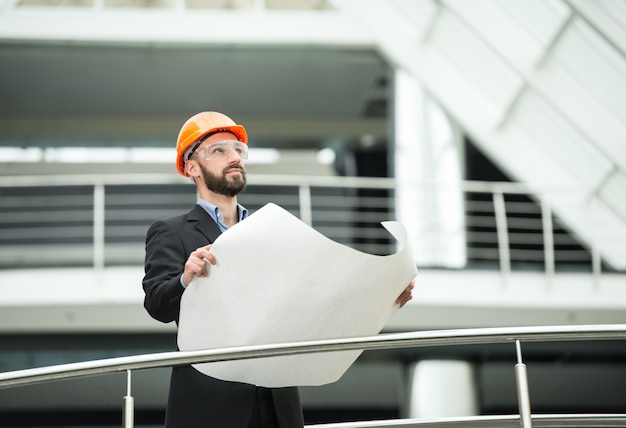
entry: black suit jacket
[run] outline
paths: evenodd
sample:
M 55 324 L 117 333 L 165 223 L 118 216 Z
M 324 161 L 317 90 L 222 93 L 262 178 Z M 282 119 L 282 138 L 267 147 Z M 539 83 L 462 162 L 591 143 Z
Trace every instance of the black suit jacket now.
M 174 321 L 178 324 L 181 298 L 184 290 L 180 283 L 180 277 L 183 272 L 185 263 L 191 252 L 198 248 L 212 243 L 221 232 L 214 220 L 197 204 L 193 209 L 186 214 L 154 222 L 150 227 L 146 236 L 145 275 L 143 282 L 145 294 L 144 306 L 152 317 L 165 323 Z M 204 427 L 245 428 L 258 411 L 264 395 L 259 393 L 267 390 L 249 384 L 223 381 L 204 375 L 190 366 L 173 367 L 166 417 L 166 426 L 179 428 Z M 303 418 L 298 389 L 294 387 L 288 388 L 275 388 L 270 391 L 280 428 L 295 428 L 303 426 Z

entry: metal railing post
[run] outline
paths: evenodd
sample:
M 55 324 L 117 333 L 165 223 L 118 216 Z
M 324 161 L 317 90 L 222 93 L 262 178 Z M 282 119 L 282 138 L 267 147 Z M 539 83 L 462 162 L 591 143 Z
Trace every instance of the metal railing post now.
M 506 282 L 511 270 L 510 253 L 508 233 L 508 228 L 506 216 L 506 211 L 504 197 L 502 191 L 495 191 L 493 194 L 494 212 L 495 216 L 498 245 L 501 273 L 503 278 L 503 282 Z
M 94 185 L 93 218 L 93 265 L 95 270 L 100 270 L 104 268 L 105 229 L 105 193 L 104 184 L 99 183 Z
M 543 231 L 544 255 L 545 272 L 549 286 L 551 285 L 555 274 L 555 259 L 554 240 L 552 216 L 552 211 L 550 205 L 546 200 L 542 199 L 541 202 L 542 227 Z
M 123 428 L 134 428 L 134 399 L 131 394 L 131 370 L 127 370 L 127 390 L 126 395 L 123 399 Z
M 600 224 L 596 212 L 596 208 L 595 197 L 589 198 L 588 213 L 589 223 L 592 229 L 590 249 L 591 249 L 592 275 L 594 285 L 596 290 L 598 290 L 600 286 L 602 269 L 602 260 L 599 245 Z
M 532 428 L 532 421 L 530 405 L 529 392 L 527 377 L 526 366 L 522 361 L 520 341 L 516 339 L 517 363 L 515 366 L 516 381 L 521 427 L 524 428 Z
M 306 225 L 312 226 L 312 207 L 311 188 L 309 184 L 301 184 L 299 187 L 299 196 L 300 214 L 300 218 Z

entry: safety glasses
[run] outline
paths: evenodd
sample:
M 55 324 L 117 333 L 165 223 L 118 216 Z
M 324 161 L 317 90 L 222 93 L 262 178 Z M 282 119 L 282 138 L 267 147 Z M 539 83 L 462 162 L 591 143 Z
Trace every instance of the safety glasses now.
M 243 160 L 248 159 L 248 145 L 239 141 L 230 140 L 213 143 L 200 149 L 196 150 L 192 157 L 195 156 L 199 159 L 211 160 L 229 158 L 233 151 Z

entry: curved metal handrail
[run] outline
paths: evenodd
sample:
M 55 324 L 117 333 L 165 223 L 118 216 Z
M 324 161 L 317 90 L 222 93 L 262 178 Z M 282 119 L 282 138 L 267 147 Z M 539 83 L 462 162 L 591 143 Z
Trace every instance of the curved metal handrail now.
M 430 427 L 443 428 L 520 428 L 520 415 L 493 415 L 491 416 L 474 416 L 426 419 L 401 419 L 321 424 L 309 425 L 310 428 L 424 428 Z M 592 428 L 624 427 L 626 423 L 626 414 L 561 414 L 557 415 L 545 414 L 545 415 L 532 415 L 533 428 L 579 427 Z
M 321 340 L 191 351 L 178 351 L 104 359 L 0 373 L 0 388 L 38 383 L 53 380 L 91 376 L 124 371 L 190 364 L 308 353 L 356 350 L 377 350 L 398 348 L 482 344 L 522 341 L 528 342 L 549 341 L 594 340 L 615 340 L 626 339 L 626 325 L 599 325 L 545 326 L 441 330 L 403 333 L 394 333 L 372 336 Z

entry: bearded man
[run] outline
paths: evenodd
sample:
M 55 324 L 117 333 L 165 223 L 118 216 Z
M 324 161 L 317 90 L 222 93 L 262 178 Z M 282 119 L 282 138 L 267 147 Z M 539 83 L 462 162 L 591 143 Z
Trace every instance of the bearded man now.
M 216 112 L 201 112 L 186 121 L 178 135 L 176 168 L 181 175 L 191 177 L 197 188 L 198 202 L 187 214 L 153 222 L 146 235 L 145 274 L 142 285 L 145 293 L 144 307 L 153 318 L 165 323 L 174 321 L 178 325 L 181 297 L 195 276 L 206 276 L 208 264 L 217 264 L 210 246 L 220 234 L 247 217 L 248 211 L 237 202 L 237 196 L 246 186 L 245 160 L 248 154 L 248 139 L 246 129 L 223 114 Z M 224 381 L 205 375 L 189 365 L 173 367 L 165 419 L 165 428 L 297 428 L 305 425 L 297 387 L 266 388 L 244 383 Z M 402 306 L 411 298 L 412 283 L 396 301 Z

